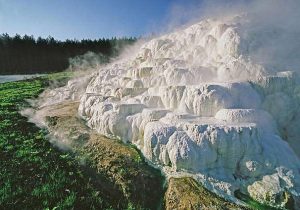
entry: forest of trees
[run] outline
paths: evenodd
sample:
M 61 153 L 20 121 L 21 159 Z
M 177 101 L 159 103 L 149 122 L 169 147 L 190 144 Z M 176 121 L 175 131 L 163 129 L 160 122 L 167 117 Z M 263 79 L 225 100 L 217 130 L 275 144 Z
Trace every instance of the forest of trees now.
M 36 39 L 32 36 L 24 35 L 25 36 L 16 35 L 12 38 L 7 34 L 2 34 L 0 37 L 0 75 L 11 74 L 22 74 L 45 73 L 61 71 L 69 67 L 69 59 L 75 56 L 84 54 L 90 51 L 96 53 L 100 53 L 107 57 L 116 56 L 120 50 L 125 46 L 135 42 L 137 38 L 119 38 L 91 40 L 85 39 L 80 41 L 76 40 L 69 40 L 61 41 L 57 40 L 52 37 L 44 38 L 40 37 Z

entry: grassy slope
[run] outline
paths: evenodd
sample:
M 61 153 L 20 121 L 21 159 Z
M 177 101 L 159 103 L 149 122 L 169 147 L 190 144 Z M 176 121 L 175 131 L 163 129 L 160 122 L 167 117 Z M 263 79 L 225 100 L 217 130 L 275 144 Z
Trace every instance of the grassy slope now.
M 33 80 L 0 84 L 0 187 L 0 209 L 44 209 L 48 208 L 69 209 L 73 207 L 76 209 L 91 209 L 95 208 L 100 209 L 108 208 L 112 205 L 103 198 L 104 197 L 91 182 L 89 178 L 85 176 L 83 171 L 76 161 L 70 155 L 59 150 L 49 143 L 46 137 L 46 133 L 38 128 L 33 124 L 27 122 L 27 119 L 18 113 L 18 109 L 27 103 L 23 100 L 27 98 L 37 97 L 48 83 L 48 79 L 58 79 L 53 74 L 50 78 L 38 79 Z M 58 75 L 61 80 L 65 75 Z

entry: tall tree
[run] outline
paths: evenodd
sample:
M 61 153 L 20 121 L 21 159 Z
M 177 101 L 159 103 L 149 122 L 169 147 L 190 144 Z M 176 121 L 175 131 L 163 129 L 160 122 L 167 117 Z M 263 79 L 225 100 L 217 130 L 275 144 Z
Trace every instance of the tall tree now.
M 0 74 L 21 74 L 44 73 L 55 72 L 65 70 L 69 65 L 69 58 L 84 54 L 90 51 L 97 54 L 101 53 L 105 57 L 117 56 L 121 49 L 128 45 L 133 44 L 137 39 L 130 37 L 131 38 L 122 37 L 124 38 L 100 39 L 96 40 L 84 39 L 80 41 L 68 39 L 64 41 L 57 40 L 50 36 L 46 38 L 39 37 L 36 39 L 32 36 L 24 35 L 23 37 L 17 34 L 13 37 L 11 37 L 7 34 L 0 34 Z

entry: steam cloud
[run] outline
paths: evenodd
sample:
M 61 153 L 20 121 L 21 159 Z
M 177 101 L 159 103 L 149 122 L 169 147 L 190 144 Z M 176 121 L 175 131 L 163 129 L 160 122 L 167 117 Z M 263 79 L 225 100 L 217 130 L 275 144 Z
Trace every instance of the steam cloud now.
M 184 27 L 208 18 L 224 19 L 236 15 L 243 15 L 243 23 L 239 31 L 242 39 L 242 44 L 241 53 L 245 55 L 249 55 L 252 60 L 256 63 L 262 64 L 269 72 L 288 70 L 299 71 L 300 61 L 300 37 L 300 1 L 296 0 L 254 0 L 250 1 L 242 0 L 223 1 L 219 0 L 208 0 L 204 1 L 194 1 L 190 4 L 174 4 L 167 19 L 168 24 L 164 28 L 163 32 L 167 32 L 172 31 L 176 28 Z
M 300 1 L 294 0 L 254 0 L 250 1 L 242 0 L 223 1 L 219 0 L 207 0 L 203 1 L 197 0 L 190 3 L 185 2 L 174 4 L 166 18 L 165 23 L 160 29 L 160 34 L 162 34 L 181 29 L 207 18 L 220 19 L 224 19 L 235 16 L 240 19 L 241 25 L 239 28 L 239 34 L 241 37 L 240 54 L 249 56 L 254 63 L 262 64 L 269 72 L 288 70 L 299 71 L 300 63 L 300 12 Z M 91 79 L 97 75 L 98 70 L 105 66 L 102 64 L 108 60 L 102 55 L 89 52 L 86 54 L 69 59 L 70 65 L 68 69 L 76 73 L 74 79 L 69 81 L 66 87 L 56 88 L 60 85 L 54 81 L 50 86 L 40 97 L 34 106 L 44 106 L 57 103 L 66 100 L 79 100 Z M 125 48 L 118 58 L 110 61 L 130 60 L 135 57 L 147 39 L 141 39 L 135 45 Z
M 296 197 L 300 195 L 299 157 L 294 153 L 293 148 L 299 148 L 299 99 L 295 92 L 299 86 L 297 75 L 284 70 L 299 71 L 300 61 L 299 57 L 300 37 L 300 2 L 295 0 L 269 0 L 257 1 L 195 1 L 188 6 L 174 5 L 169 17 L 170 21 L 161 33 L 174 32 L 148 41 L 142 40 L 124 51 L 119 58 L 105 66 L 98 66 L 98 58 L 90 54 L 73 59 L 72 68 L 79 69 L 91 69 L 81 76 L 69 81 L 66 86 L 46 92 L 42 95 L 42 106 L 63 101 L 80 101 L 78 114 L 89 127 L 108 137 L 113 136 L 132 143 L 141 149 L 146 158 L 160 166 L 172 175 L 169 165 L 176 170 L 188 170 L 208 188 L 234 201 L 233 191 L 239 189 L 257 200 L 264 202 L 264 198 L 269 197 L 269 189 L 276 186 L 272 195 L 275 199 L 269 203 L 276 206 L 287 201 L 276 201 L 276 198 L 284 198 L 283 194 L 286 190 Z M 216 181 L 199 176 L 203 173 Z M 214 19 L 207 21 L 198 22 L 206 18 Z M 268 78 L 265 73 L 273 75 Z M 246 80 L 253 81 L 251 85 Z

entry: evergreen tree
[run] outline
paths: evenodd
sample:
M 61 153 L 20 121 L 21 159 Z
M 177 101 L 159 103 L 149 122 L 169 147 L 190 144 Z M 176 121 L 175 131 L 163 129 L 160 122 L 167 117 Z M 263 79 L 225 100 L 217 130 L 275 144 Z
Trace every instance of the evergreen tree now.
M 13 37 L 11 37 L 6 33 L 0 35 L 0 74 L 22 74 L 45 73 L 61 71 L 69 67 L 69 58 L 84 54 L 88 52 L 93 52 L 97 54 L 101 54 L 106 57 L 117 56 L 121 49 L 128 45 L 133 44 L 137 39 L 130 37 L 131 38 L 122 37 L 124 38 L 100 39 L 96 40 L 84 39 L 80 41 L 68 39 L 64 41 L 57 40 L 50 36 L 46 38 L 39 37 L 36 39 L 32 36 L 24 35 L 23 37 L 17 34 Z

